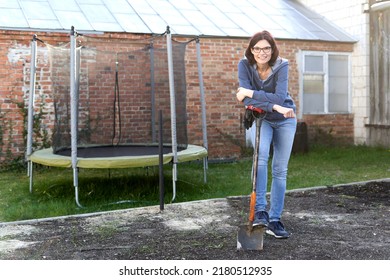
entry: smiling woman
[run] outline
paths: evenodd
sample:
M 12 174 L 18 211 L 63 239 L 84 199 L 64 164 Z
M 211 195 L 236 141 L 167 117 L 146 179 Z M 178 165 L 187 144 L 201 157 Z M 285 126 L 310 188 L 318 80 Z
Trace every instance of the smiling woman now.
M 287 176 L 288 164 L 292 149 L 297 123 L 295 116 L 295 105 L 288 91 L 288 61 L 279 57 L 279 49 L 273 36 L 266 30 L 253 35 L 245 52 L 246 57 L 239 62 L 238 69 L 239 83 L 240 87 L 236 98 L 245 105 L 247 111 L 253 107 L 263 110 L 265 114 L 261 121 L 261 126 L 256 120 L 256 127 L 252 126 L 252 143 L 258 143 L 260 137 L 260 144 L 254 147 L 254 154 L 260 156 L 254 157 L 253 170 L 255 199 L 253 227 L 267 227 L 267 233 L 279 238 L 288 238 L 289 234 L 284 228 L 281 218 L 284 207 L 284 197 L 287 186 Z M 266 197 L 268 180 L 268 165 L 271 145 L 273 149 L 271 195 L 269 208 Z

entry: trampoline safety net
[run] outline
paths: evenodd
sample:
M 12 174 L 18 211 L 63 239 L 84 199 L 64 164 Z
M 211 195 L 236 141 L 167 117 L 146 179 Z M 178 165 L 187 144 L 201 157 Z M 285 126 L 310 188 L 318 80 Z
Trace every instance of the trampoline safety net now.
M 146 40 L 129 40 L 117 42 L 113 39 L 98 39 L 91 36 L 77 36 L 75 55 L 75 68 L 70 65 L 70 45 L 58 46 L 47 45 L 49 55 L 55 118 L 52 139 L 53 153 L 60 153 L 71 148 L 71 141 L 70 71 L 75 71 L 76 75 L 77 115 L 78 147 L 105 146 L 148 145 L 157 145 L 159 132 L 159 111 L 161 110 L 163 118 L 163 136 L 164 146 L 172 145 L 171 114 L 167 45 L 166 36 L 159 36 Z M 176 138 L 178 150 L 185 149 L 188 143 L 187 138 L 185 60 L 186 44 L 172 40 L 172 48 L 176 121 Z

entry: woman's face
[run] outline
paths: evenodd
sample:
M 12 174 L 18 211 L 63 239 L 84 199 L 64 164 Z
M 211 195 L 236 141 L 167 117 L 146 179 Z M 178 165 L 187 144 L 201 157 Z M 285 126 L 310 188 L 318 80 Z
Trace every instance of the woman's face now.
M 266 64 L 271 58 L 272 54 L 272 50 L 271 46 L 267 40 L 259 40 L 251 50 L 255 60 L 256 60 L 257 64 Z

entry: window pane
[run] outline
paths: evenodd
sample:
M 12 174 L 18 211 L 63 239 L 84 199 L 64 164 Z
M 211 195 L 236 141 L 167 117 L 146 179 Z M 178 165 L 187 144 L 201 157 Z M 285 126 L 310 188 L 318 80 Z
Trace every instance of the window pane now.
M 306 55 L 305 58 L 305 72 L 323 72 L 323 58 L 322 56 Z
M 332 76 L 342 76 L 347 77 L 348 75 L 348 56 L 346 55 L 329 55 L 329 75 Z
M 348 112 L 348 96 L 344 94 L 334 94 L 329 97 L 329 112 Z
M 348 56 L 344 55 L 329 55 L 329 112 L 348 112 Z
M 303 84 L 303 113 L 324 113 L 324 79 L 323 75 L 304 75 Z

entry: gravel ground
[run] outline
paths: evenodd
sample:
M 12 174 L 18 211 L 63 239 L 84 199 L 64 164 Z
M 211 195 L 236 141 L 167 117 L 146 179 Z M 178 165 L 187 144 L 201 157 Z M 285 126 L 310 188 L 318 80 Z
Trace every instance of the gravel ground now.
M 286 194 L 285 210 L 282 220 L 291 235 L 289 239 L 279 240 L 267 235 L 264 236 L 262 250 L 254 251 L 237 250 L 237 237 L 238 227 L 246 223 L 248 214 L 249 196 L 236 197 L 181 203 L 167 204 L 162 212 L 157 206 L 83 215 L 34 220 L 0 224 L 0 259 L 7 260 L 187 260 L 313 260 L 390 260 L 390 178 L 375 181 L 291 191 Z

